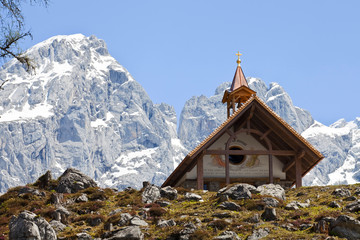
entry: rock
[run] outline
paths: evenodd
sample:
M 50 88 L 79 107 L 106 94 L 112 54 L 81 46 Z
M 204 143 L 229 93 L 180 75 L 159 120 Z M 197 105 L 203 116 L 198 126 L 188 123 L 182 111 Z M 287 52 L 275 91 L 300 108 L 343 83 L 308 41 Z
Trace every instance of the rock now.
M 226 231 L 222 232 L 219 236 L 212 238 L 215 240 L 241 240 L 241 238 L 237 236 L 237 234 L 235 232 L 231 231 Z
M 322 219 L 319 222 L 315 223 L 314 222 L 313 230 L 314 228 L 314 232 L 321 233 L 328 233 L 329 227 L 329 223 Z
M 29 187 L 24 187 L 20 189 L 19 188 L 18 196 L 20 196 L 20 197 L 24 195 L 25 194 L 30 194 L 42 197 L 46 196 L 45 192 L 40 192 L 39 190 Z
M 118 213 L 122 212 L 122 209 L 116 209 L 114 210 L 109 213 L 109 216 L 112 216 Z
M 167 201 L 159 200 L 157 200 L 156 203 L 160 205 L 162 207 L 166 207 L 170 205 L 171 205 L 171 203 Z
M 160 193 L 162 198 L 166 198 L 170 200 L 174 200 L 177 199 L 178 194 L 176 189 L 175 189 L 170 186 L 168 186 L 160 189 Z
M 218 204 L 218 208 L 229 210 L 236 211 L 238 211 L 242 208 L 239 205 L 233 202 L 227 201 L 229 202 L 224 202 L 219 205 Z
M 59 221 L 65 224 L 69 223 L 68 222 L 68 217 L 70 216 L 70 212 L 65 208 L 61 206 L 60 206 L 55 210 L 54 215 L 55 220 Z
M 38 217 L 33 213 L 25 210 L 18 215 L 18 217 L 13 216 L 10 221 L 9 226 L 10 231 L 9 236 L 10 239 L 20 239 L 49 240 L 56 240 L 57 238 L 55 230 L 51 226 L 44 218 Z
M 118 223 L 119 226 L 123 226 L 128 225 L 130 221 L 133 217 L 128 213 L 124 213 L 120 214 L 120 219 Z
M 57 206 L 62 204 L 64 200 L 63 195 L 63 193 L 52 193 L 50 197 L 50 202 L 56 206 Z
M 277 220 L 277 217 L 275 208 L 272 208 L 266 207 L 264 211 L 261 216 L 261 218 L 265 221 L 270 221 Z
M 220 195 L 218 201 L 218 203 L 225 202 L 225 201 L 229 201 L 229 199 L 228 195 Z
M 296 231 L 299 229 L 297 228 L 292 224 L 290 223 L 284 223 L 286 224 L 282 224 L 281 227 L 289 231 Z
M 143 188 L 145 188 L 151 185 L 152 184 L 148 181 L 144 181 L 143 184 Z
M 345 206 L 345 209 L 348 211 L 352 212 L 356 212 L 360 211 L 360 201 L 356 201 L 354 202 L 353 202 Z
M 148 223 L 136 216 L 134 217 L 130 220 L 130 224 L 136 226 L 144 226 L 144 227 L 148 226 Z
M 190 235 L 194 233 L 196 229 L 196 226 L 195 225 L 191 223 L 187 223 L 186 225 L 185 223 L 185 228 L 180 231 L 179 234 L 180 235 L 179 239 L 182 240 L 188 240 L 190 239 Z
M 87 233 L 78 233 L 77 235 L 76 233 L 77 240 L 92 240 L 93 238 Z
M 147 185 L 142 194 L 142 201 L 145 203 L 152 203 L 159 199 L 161 197 L 159 188 L 153 185 Z
M 260 222 L 260 218 L 259 214 L 254 214 L 254 215 L 247 219 L 246 221 L 250 223 L 259 223 Z
M 217 197 L 219 197 L 223 195 L 225 195 L 234 200 L 245 199 L 250 199 L 252 195 L 250 189 L 254 189 L 255 187 L 251 185 L 247 184 L 235 184 L 235 185 L 225 188 L 220 189 L 217 193 Z
M 75 193 L 81 190 L 91 187 L 97 187 L 97 185 L 94 180 L 77 170 L 72 168 L 68 168 L 59 178 L 59 182 L 55 190 L 59 193 Z
M 305 203 L 301 203 L 297 201 L 290 202 L 290 203 L 285 206 L 285 209 L 288 210 L 298 210 L 300 208 L 306 208 L 310 206 L 310 200 L 308 199 Z
M 330 202 L 328 206 L 332 208 L 340 208 L 341 206 L 335 201 L 331 201 L 333 202 Z
M 340 215 L 335 221 L 330 224 L 330 232 L 333 234 L 342 238 L 346 238 L 350 240 L 360 239 L 360 221 L 357 220 L 349 216 L 345 215 Z
M 107 238 L 102 238 L 105 240 L 143 240 L 144 238 L 144 234 L 143 234 L 138 226 L 130 226 L 117 230 L 109 233 L 111 234 L 106 234 L 106 236 L 108 235 L 112 235 L 111 236 Z
M 265 204 L 266 207 L 277 207 L 279 205 L 279 201 L 273 198 L 268 197 L 264 197 L 262 200 Z
M 176 226 L 176 222 L 172 219 L 168 220 L 161 220 L 157 223 L 157 227 L 163 228 L 165 227 Z
M 314 225 L 305 223 L 303 224 L 302 224 L 298 227 L 300 227 L 300 231 L 301 231 L 314 227 L 312 226 Z
M 186 193 L 185 194 L 185 199 L 189 201 L 202 201 L 202 197 L 200 195 L 193 193 L 188 192 Z
M 252 235 L 251 235 L 246 239 L 249 240 L 257 240 L 265 237 L 269 234 L 269 230 L 266 228 L 259 228 L 261 229 L 257 229 L 253 230 Z
M 104 224 L 104 230 L 109 231 L 113 231 L 114 229 L 113 224 L 109 222 L 108 222 Z
M 39 187 L 41 189 L 48 189 L 50 185 L 52 179 L 51 172 L 49 169 L 46 173 L 38 178 L 34 185 Z
M 355 201 L 358 199 L 354 196 L 349 196 L 351 197 L 347 197 L 343 200 L 348 201 Z
M 94 216 L 96 217 L 91 217 L 87 219 L 87 223 L 91 226 L 93 226 L 91 227 L 97 226 L 101 224 L 103 220 L 100 216 Z
M 49 221 L 51 222 L 49 223 L 56 232 L 59 232 L 63 231 L 66 227 L 66 225 L 62 223 L 61 222 L 56 220 L 51 220 L 53 221 Z
M 334 195 L 338 197 L 347 197 L 351 196 L 351 192 L 348 189 L 344 188 L 337 188 L 339 189 L 335 189 L 332 193 L 332 195 Z
M 75 201 L 78 202 L 88 202 L 88 199 L 87 194 L 83 194 L 77 198 L 76 199 Z
M 257 186 L 257 191 L 258 191 L 260 195 L 264 196 L 270 196 L 275 197 L 279 199 L 284 201 L 286 197 L 285 196 L 285 191 L 280 185 L 276 184 L 265 184 L 258 187 Z

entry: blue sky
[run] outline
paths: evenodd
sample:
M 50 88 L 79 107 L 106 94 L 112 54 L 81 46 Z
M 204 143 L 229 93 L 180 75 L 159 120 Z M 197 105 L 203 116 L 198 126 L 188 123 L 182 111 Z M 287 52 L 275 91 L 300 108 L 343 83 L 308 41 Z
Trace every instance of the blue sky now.
M 178 115 L 187 99 L 195 95 L 212 95 L 219 84 L 226 81 L 231 81 L 236 67 L 236 51 L 242 52 L 242 66 L 246 77 L 259 77 L 267 83 L 276 82 L 283 86 L 293 99 L 294 104 L 309 111 L 315 119 L 325 124 L 330 124 L 343 117 L 348 121 L 360 116 L 360 76 L 360 1 L 305 0 L 299 1 L 261 0 L 237 1 L 189 0 L 176 1 L 162 0 L 105 0 L 101 1 L 89 0 L 52 0 L 48 8 L 23 6 L 27 25 L 32 31 L 34 38 L 25 41 L 21 44 L 24 49 L 55 35 L 82 33 L 87 36 L 94 35 L 104 40 L 107 44 L 110 54 L 122 64 L 145 89 L 155 103 L 165 102 L 174 106 Z

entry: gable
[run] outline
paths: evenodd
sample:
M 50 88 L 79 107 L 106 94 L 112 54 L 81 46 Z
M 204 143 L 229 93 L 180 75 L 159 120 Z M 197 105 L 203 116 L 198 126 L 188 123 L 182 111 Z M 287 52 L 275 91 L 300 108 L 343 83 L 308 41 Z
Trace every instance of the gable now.
M 282 170 L 286 175 L 286 179 L 295 183 L 295 162 L 294 157 L 301 155 L 302 159 L 301 163 L 302 167 L 302 177 L 324 157 L 320 153 L 288 124 L 283 120 L 256 96 L 253 96 L 246 102 L 232 115 L 191 152 L 184 159 L 164 183 L 162 186 L 173 185 L 182 178 L 196 166 L 197 159 L 201 156 L 210 155 L 216 153 L 210 148 L 223 137 L 232 135 L 236 135 L 240 133 L 245 132 L 255 139 L 265 150 L 257 149 L 257 152 L 243 150 L 244 153 L 250 153 L 253 155 L 275 155 L 277 160 L 283 165 Z M 225 152 L 216 152 L 223 154 Z

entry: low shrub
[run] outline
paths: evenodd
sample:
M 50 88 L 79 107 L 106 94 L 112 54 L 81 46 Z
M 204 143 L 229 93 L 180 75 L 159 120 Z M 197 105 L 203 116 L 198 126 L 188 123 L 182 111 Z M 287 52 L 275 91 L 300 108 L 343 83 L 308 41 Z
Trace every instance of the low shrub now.
M 218 230 L 224 230 L 227 226 L 229 223 L 224 220 L 213 220 L 215 221 L 211 221 L 208 225 L 208 226 Z

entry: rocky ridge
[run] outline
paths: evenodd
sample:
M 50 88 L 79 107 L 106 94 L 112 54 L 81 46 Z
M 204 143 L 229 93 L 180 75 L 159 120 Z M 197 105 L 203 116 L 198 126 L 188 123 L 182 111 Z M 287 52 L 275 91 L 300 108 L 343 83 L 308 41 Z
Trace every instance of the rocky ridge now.
M 96 186 L 86 187 L 89 180 L 87 176 L 74 169 L 69 169 L 59 178 L 54 180 L 48 172 L 40 178 L 35 183 L 10 189 L 7 193 L 0 196 L 0 239 L 90 239 L 200 239 L 232 240 L 249 239 L 358 239 L 360 235 L 359 203 L 360 185 L 312 187 L 284 190 L 279 185 L 269 184 L 257 187 L 247 184 L 234 184 L 215 192 L 202 191 L 168 187 L 161 188 L 144 181 L 141 191 L 130 188 L 120 191 L 108 188 L 103 189 Z M 69 189 L 73 189 L 73 181 L 64 181 L 64 179 L 73 179 L 76 175 L 78 186 L 72 193 L 58 193 L 59 186 L 64 185 Z M 332 205 L 334 201 L 338 202 L 338 206 Z

